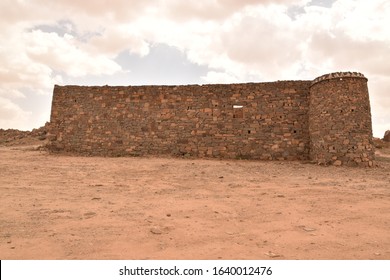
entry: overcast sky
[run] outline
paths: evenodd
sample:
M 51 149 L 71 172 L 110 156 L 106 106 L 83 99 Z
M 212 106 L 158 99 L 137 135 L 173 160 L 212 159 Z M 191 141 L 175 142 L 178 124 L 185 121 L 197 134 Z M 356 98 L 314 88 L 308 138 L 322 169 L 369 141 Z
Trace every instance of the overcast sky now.
M 283 80 L 310 80 L 325 73 L 337 71 L 360 71 L 368 78 L 373 120 L 374 136 L 381 137 L 390 125 L 390 1 L 384 0 L 177 0 L 0 0 L 0 128 L 14 128 L 27 130 L 40 127 L 50 118 L 51 101 L 54 84 L 106 85 L 177 84 L 190 84 L 252 82 Z

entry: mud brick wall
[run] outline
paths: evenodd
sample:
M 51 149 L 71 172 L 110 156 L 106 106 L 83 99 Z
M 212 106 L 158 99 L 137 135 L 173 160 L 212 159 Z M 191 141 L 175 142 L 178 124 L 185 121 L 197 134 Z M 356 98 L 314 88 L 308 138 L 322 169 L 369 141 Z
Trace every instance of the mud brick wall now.
M 321 164 L 327 164 L 357 166 L 373 166 L 375 157 L 374 147 L 372 139 L 372 132 L 371 115 L 368 90 L 367 85 L 367 79 L 360 73 L 348 73 L 335 73 L 322 76 L 314 80 L 310 90 L 309 122 L 310 146 L 310 157 L 315 161 Z
M 230 158 L 244 158 L 270 160 L 303 160 L 309 158 L 308 107 L 309 103 L 308 96 L 311 81 L 282 81 L 280 82 L 219 85 L 159 86 L 96 87 L 74 86 L 55 86 L 52 107 L 50 131 L 51 137 L 50 150 L 74 152 L 87 155 L 119 156 L 160 155 Z

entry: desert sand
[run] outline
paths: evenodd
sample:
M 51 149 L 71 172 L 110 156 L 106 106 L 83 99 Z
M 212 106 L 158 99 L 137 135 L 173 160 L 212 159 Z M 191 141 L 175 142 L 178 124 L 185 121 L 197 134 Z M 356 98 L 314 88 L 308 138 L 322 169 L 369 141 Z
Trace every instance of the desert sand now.
M 378 159 L 379 167 L 369 168 L 325 167 L 299 162 L 269 162 L 244 160 L 188 159 L 163 157 L 121 158 L 81 157 L 73 155 L 53 155 L 39 148 L 39 143 L 21 143 L 14 145 L 1 145 L 0 150 L 0 259 L 354 259 L 390 259 L 390 150 L 381 150 Z

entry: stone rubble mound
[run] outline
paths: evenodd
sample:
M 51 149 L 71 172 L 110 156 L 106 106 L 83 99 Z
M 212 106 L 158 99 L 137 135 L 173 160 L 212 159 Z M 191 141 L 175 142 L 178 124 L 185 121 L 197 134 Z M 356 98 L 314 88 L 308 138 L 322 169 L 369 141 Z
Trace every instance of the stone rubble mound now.
M 43 141 L 47 139 L 46 138 L 49 123 L 48 122 L 43 126 L 39 128 L 35 129 L 31 131 L 23 131 L 15 129 L 0 129 L 0 145 L 11 146 L 9 145 L 20 144 L 27 144 L 37 140 Z

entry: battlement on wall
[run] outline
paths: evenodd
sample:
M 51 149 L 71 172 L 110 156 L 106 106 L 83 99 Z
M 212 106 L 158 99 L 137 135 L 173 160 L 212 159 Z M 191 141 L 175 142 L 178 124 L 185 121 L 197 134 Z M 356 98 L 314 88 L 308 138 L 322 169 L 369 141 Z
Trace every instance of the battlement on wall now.
M 359 127 L 362 121 L 371 128 L 371 113 L 359 109 L 365 107 L 369 101 L 366 80 L 362 74 L 347 72 L 324 75 L 312 81 L 283 81 L 264 83 L 170 86 L 131 86 L 113 87 L 55 86 L 54 90 L 51 117 L 51 142 L 48 148 L 54 152 L 72 152 L 86 155 L 117 156 L 165 155 L 238 159 L 239 158 L 269 160 L 313 160 L 322 164 L 372 165 L 373 151 L 369 146 L 373 135 L 368 135 L 369 130 Z M 344 94 L 328 94 L 325 104 L 331 107 L 335 104 L 340 111 L 340 105 L 353 107 L 362 114 L 352 126 L 341 123 L 349 119 L 355 120 L 357 115 L 343 115 L 339 123 L 337 113 L 331 119 L 334 124 L 321 131 L 317 125 L 324 121 L 323 108 L 317 96 L 322 95 L 324 90 L 321 82 L 327 80 L 337 84 L 324 86 L 334 92 L 343 88 Z M 364 133 L 356 144 L 360 149 L 364 145 L 364 150 L 349 152 L 349 146 L 356 142 L 352 138 Z M 339 135 L 333 150 L 328 151 L 331 140 L 323 141 L 330 135 Z M 355 96 L 354 105 L 339 101 L 338 96 L 343 100 L 345 94 Z M 356 85 L 352 93 L 345 89 L 346 83 L 350 86 Z M 321 146 L 313 145 L 312 141 L 317 141 Z M 351 79 L 339 80 L 345 76 Z M 333 156 L 324 156 L 324 152 Z M 347 138 L 350 142 L 345 144 Z
M 357 72 L 333 72 L 335 73 L 331 73 L 323 75 L 314 79 L 312 83 L 312 85 L 313 85 L 322 81 L 324 81 L 334 79 L 340 79 L 342 80 L 344 78 L 361 78 L 366 80 L 367 82 L 367 78 L 361 73 Z

